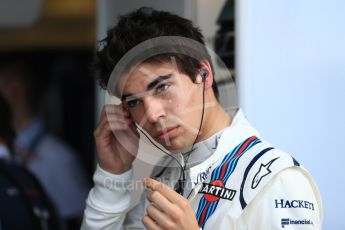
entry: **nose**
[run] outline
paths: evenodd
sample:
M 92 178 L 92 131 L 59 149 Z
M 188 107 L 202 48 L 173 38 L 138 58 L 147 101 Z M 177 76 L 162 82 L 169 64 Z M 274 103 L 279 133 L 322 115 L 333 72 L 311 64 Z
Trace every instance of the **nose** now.
M 155 98 L 150 97 L 146 97 L 143 101 L 145 109 L 145 114 L 147 118 L 147 120 L 151 123 L 155 123 L 159 121 L 159 119 L 164 118 L 166 115 L 163 104 L 162 104 L 160 100 Z

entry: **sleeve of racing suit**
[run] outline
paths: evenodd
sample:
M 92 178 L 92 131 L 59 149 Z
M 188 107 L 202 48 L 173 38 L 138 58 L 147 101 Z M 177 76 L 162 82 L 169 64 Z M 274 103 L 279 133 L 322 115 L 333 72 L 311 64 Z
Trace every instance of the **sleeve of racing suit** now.
M 321 229 L 323 215 L 321 198 L 318 190 L 310 175 L 306 172 L 298 167 L 292 167 L 282 171 L 275 176 L 250 203 L 236 222 L 237 228 L 235 229 L 251 229 L 256 230 L 279 229 Z
M 90 191 L 86 203 L 86 207 L 82 224 L 81 229 L 102 229 L 106 230 L 109 229 L 116 230 L 121 229 L 126 216 L 126 212 L 130 205 L 130 194 L 126 186 L 131 181 L 133 173 L 133 169 L 130 170 L 120 175 L 111 174 L 97 166 L 93 179 L 95 185 Z
M 124 229 L 145 229 L 144 225 L 142 222 L 142 220 L 146 212 L 146 209 L 148 205 L 148 200 L 146 199 L 147 195 L 147 190 L 144 190 L 141 196 L 141 198 L 138 204 L 129 211 L 126 216 L 124 223 Z

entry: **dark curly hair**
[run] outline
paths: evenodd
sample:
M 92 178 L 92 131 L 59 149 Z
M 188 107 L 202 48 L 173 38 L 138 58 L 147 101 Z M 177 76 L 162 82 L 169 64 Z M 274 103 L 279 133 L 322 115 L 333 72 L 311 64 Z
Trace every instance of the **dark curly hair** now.
M 149 39 L 165 36 L 176 36 L 183 37 L 194 40 L 202 44 L 204 50 L 199 52 L 203 53 L 197 59 L 187 55 L 179 53 L 169 53 L 156 55 L 144 60 L 144 62 L 155 63 L 160 63 L 169 61 L 172 55 L 174 56 L 178 70 L 187 75 L 194 81 L 195 76 L 200 69 L 202 60 L 207 60 L 210 64 L 213 72 L 211 58 L 206 49 L 203 36 L 198 28 L 194 26 L 191 21 L 176 15 L 163 11 L 159 11 L 146 7 L 142 7 L 128 14 L 119 17 L 119 21 L 116 26 L 108 30 L 106 38 L 100 41 L 100 50 L 96 51 L 95 60 L 93 64 L 96 78 L 101 88 L 106 89 L 111 74 L 115 66 L 124 55 L 135 46 Z M 215 81 L 213 81 L 213 91 L 217 99 L 219 94 L 217 86 Z

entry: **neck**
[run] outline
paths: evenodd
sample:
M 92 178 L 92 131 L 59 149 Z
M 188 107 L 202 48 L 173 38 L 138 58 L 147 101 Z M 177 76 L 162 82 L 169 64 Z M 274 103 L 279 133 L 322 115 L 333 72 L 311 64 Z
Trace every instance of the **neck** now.
M 208 108 L 205 105 L 205 112 L 203 124 L 200 133 L 199 137 L 197 141 L 198 142 L 202 141 L 207 139 L 216 133 L 230 125 L 232 121 L 232 117 L 222 108 L 218 101 L 214 100 L 213 102 L 213 100 L 209 103 L 215 103 L 215 105 L 211 104 Z

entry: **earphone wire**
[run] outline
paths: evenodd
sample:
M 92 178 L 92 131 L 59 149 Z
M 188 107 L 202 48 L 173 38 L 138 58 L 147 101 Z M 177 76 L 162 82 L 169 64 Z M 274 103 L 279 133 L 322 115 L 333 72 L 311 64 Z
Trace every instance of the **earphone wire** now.
M 182 190 L 180 194 L 183 195 L 184 189 L 184 184 L 186 179 L 185 176 L 185 172 L 188 161 L 191 154 L 191 151 L 193 151 L 194 146 L 196 143 L 198 137 L 200 133 L 203 121 L 204 116 L 205 94 L 205 78 L 202 78 L 203 86 L 203 92 L 202 99 L 203 101 L 202 106 L 203 104 L 201 118 L 199 127 L 198 132 L 195 139 L 193 144 L 190 150 L 188 151 L 189 153 L 184 160 L 184 164 L 182 174 L 183 179 L 182 184 Z M 181 174 L 180 177 L 181 179 Z
M 151 139 L 151 137 L 144 132 L 140 126 L 136 124 L 136 126 L 141 133 L 148 139 L 151 143 L 152 144 L 157 148 L 167 155 L 173 158 L 174 160 L 175 158 L 175 160 L 182 169 L 183 167 L 182 165 L 177 158 L 168 152 L 164 150 L 154 143 Z

